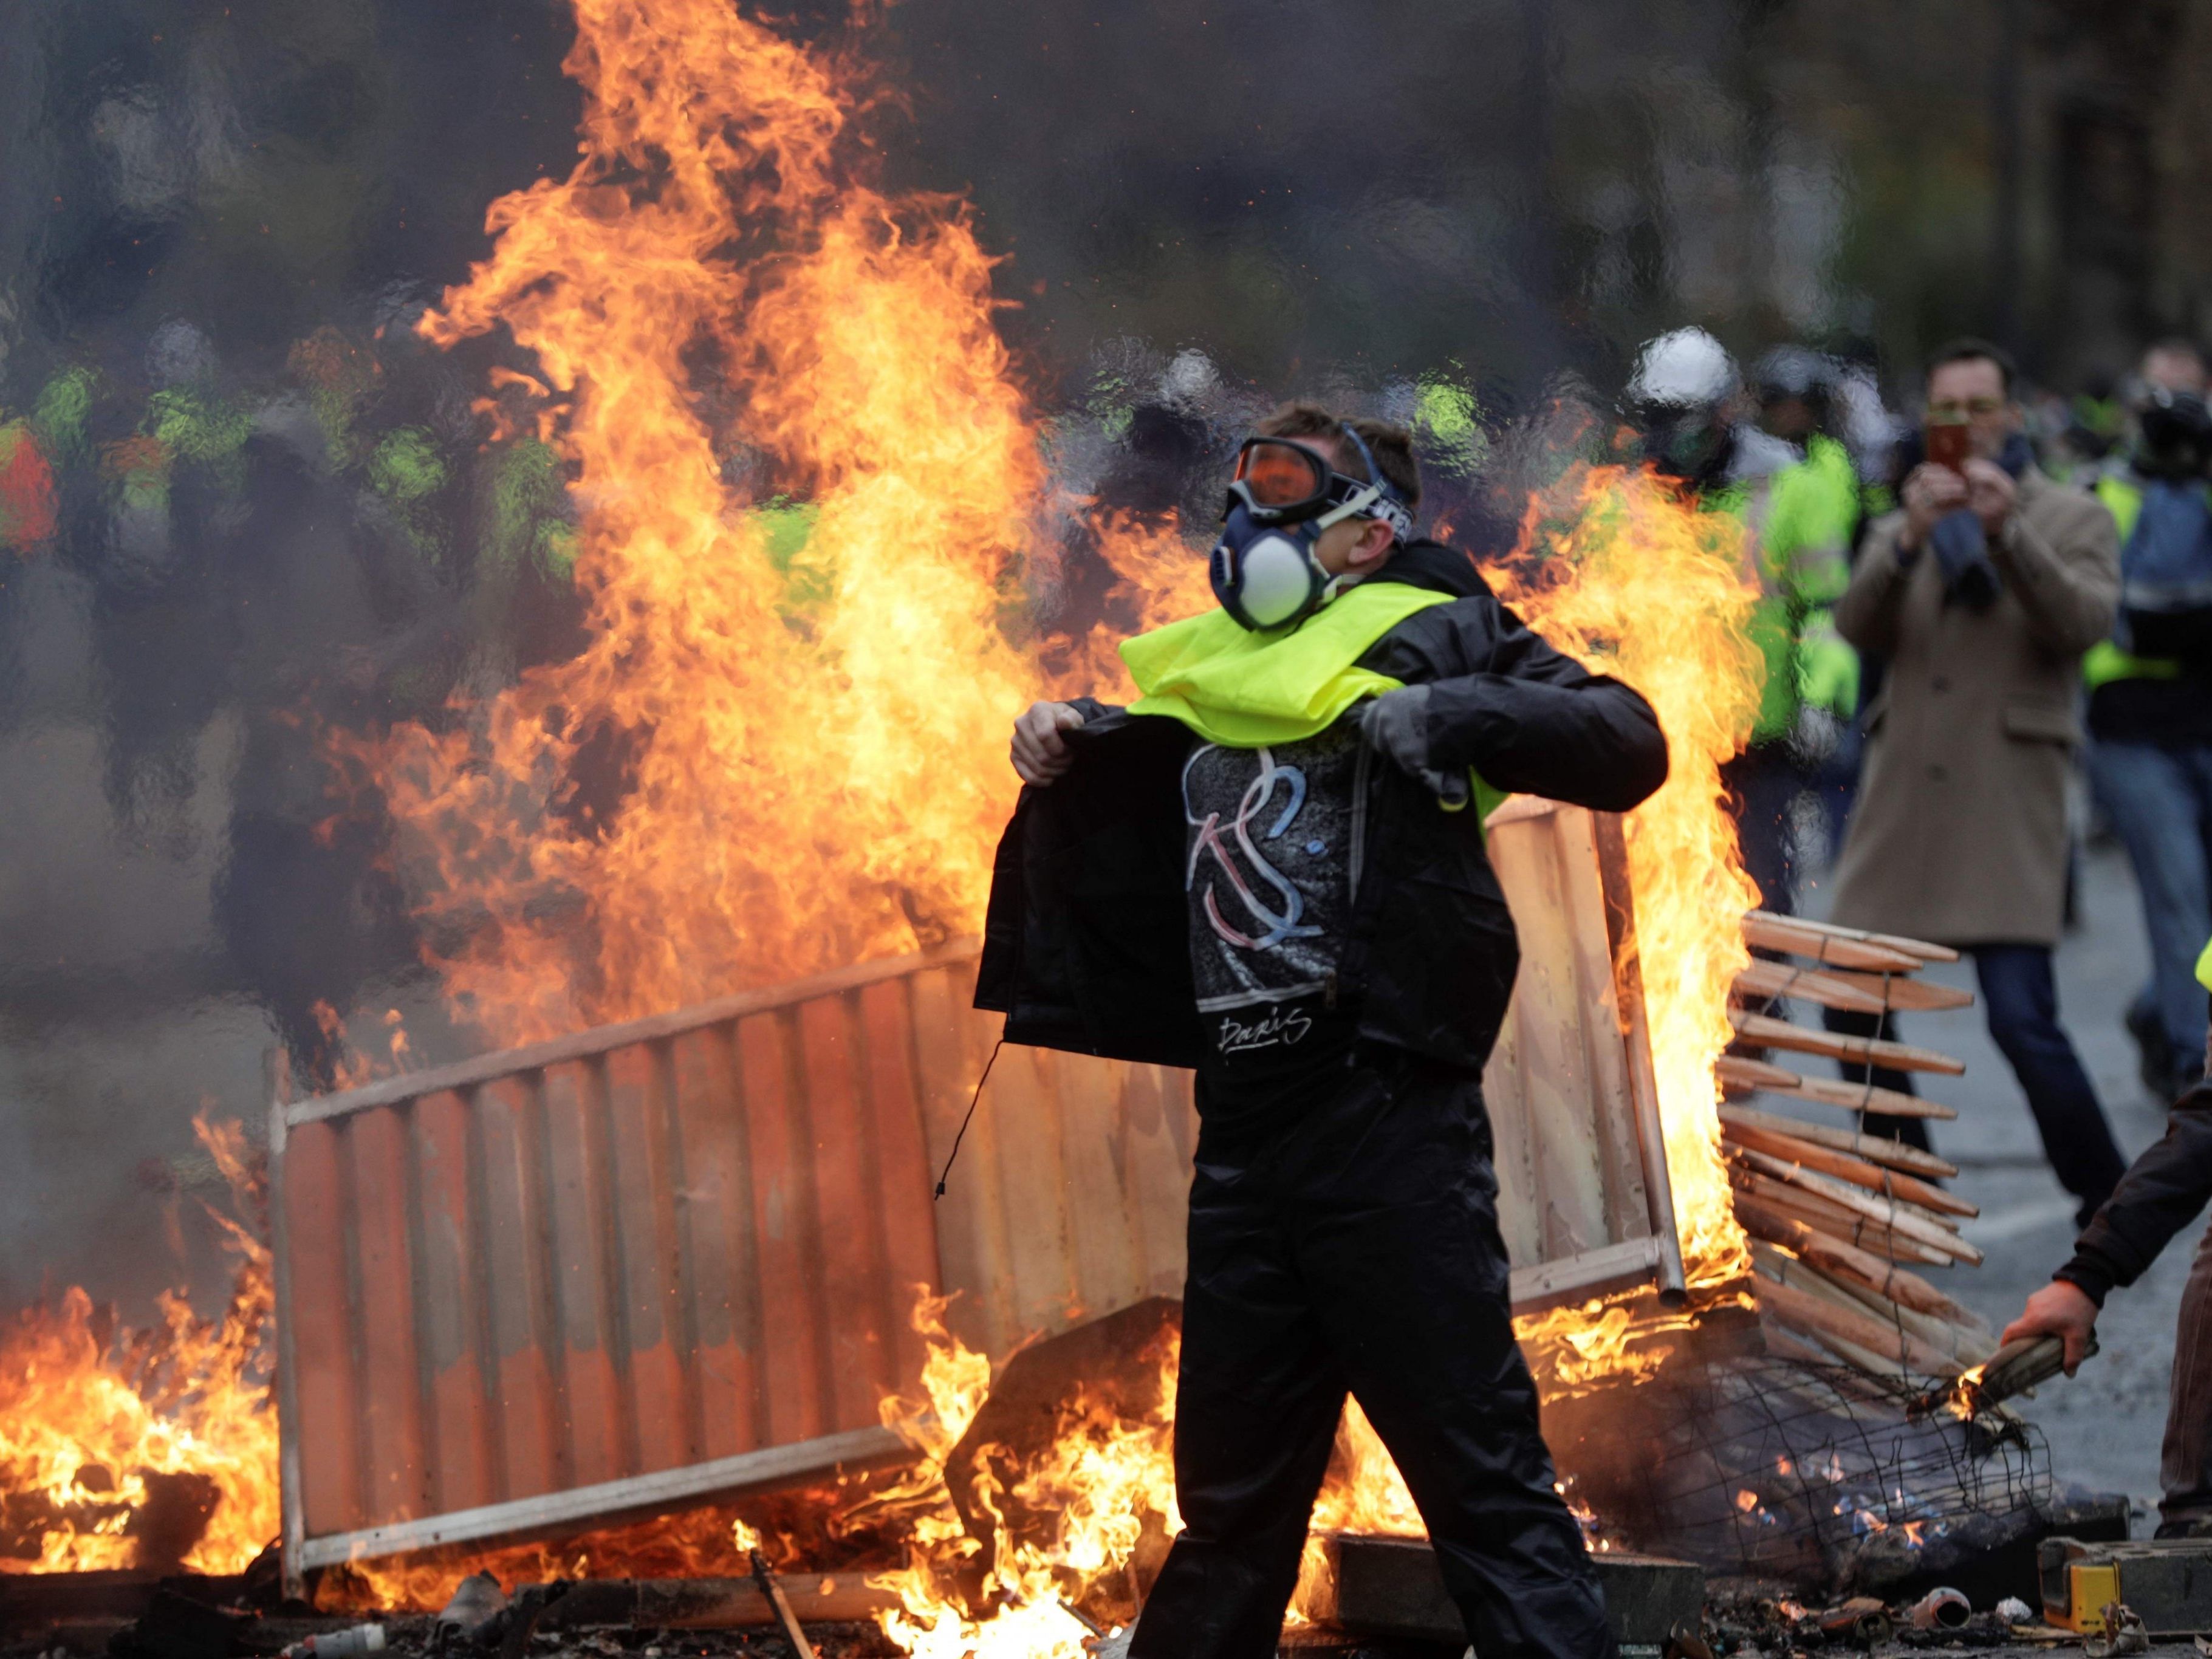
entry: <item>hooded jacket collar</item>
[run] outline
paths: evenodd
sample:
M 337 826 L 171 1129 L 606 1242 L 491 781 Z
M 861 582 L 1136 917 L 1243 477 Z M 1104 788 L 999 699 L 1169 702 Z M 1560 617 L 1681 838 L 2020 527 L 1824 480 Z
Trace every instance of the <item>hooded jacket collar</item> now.
M 1397 583 L 1446 594 L 1455 599 L 1482 596 L 1490 592 L 1473 562 L 1463 551 L 1425 537 L 1400 547 L 1367 582 L 1373 583 Z

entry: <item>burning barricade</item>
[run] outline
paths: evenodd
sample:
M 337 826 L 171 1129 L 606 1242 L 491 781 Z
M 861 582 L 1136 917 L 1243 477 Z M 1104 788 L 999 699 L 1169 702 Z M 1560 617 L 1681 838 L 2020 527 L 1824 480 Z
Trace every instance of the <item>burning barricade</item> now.
M 586 644 L 422 722 L 332 740 L 356 793 L 398 825 L 393 857 L 453 1006 L 505 1050 L 271 1107 L 272 1247 L 238 1232 L 251 1294 L 213 1331 L 176 1312 L 165 1339 L 114 1352 L 85 1303 L 16 1334 L 0 1434 L 11 1540 L 24 1565 L 241 1571 L 281 1529 L 281 1598 L 429 1614 L 478 1572 L 551 1586 L 503 1628 L 780 1622 L 762 1559 L 797 1620 L 860 1618 L 908 1653 L 1064 1655 L 1133 1614 L 1175 1530 L 1170 1383 L 1193 1121 L 1187 1078 L 1159 1068 L 1008 1049 L 971 1006 L 974 934 L 1011 786 L 1000 758 L 1006 715 L 1031 696 L 1112 672 L 1111 638 L 1200 604 L 1204 569 L 1173 532 L 1087 523 L 1100 570 L 1072 573 L 1039 522 L 1058 514 L 1042 433 L 991 325 L 990 262 L 957 205 L 884 195 L 858 167 L 848 71 L 720 3 L 592 0 L 568 67 L 586 93 L 578 167 L 495 204 L 495 251 L 423 324 L 441 344 L 501 335 L 483 417 L 551 446 L 573 498 Z M 1742 527 L 1634 470 L 1578 465 L 1540 489 L 1490 585 L 1559 647 L 1639 688 L 1658 712 L 1673 760 L 1666 786 L 1623 819 L 1519 799 L 1491 816 L 1487 846 L 1522 933 L 1522 976 L 1486 1083 L 1520 1331 L 1543 1389 L 1565 1486 L 1601 1557 L 1655 1550 L 1711 1569 L 1887 1589 L 1955 1544 L 2009 1545 L 2042 1524 L 2053 1488 L 2033 1431 L 2006 1418 L 1910 1409 L 1918 1379 L 1949 1380 L 1988 1356 L 1988 1334 L 1919 1270 L 1973 1259 L 1934 1161 L 1722 1097 L 1755 1091 L 1849 1113 L 1901 1109 L 1873 1090 L 1802 1077 L 1745 1048 L 1948 1069 L 1939 1055 L 1817 1036 L 1777 1018 L 1784 998 L 1855 1008 L 1930 1006 L 1924 946 L 1755 918 L 1719 781 L 1759 702 Z M 1341 1616 L 1346 1536 L 1419 1537 L 1411 1496 L 1355 1407 L 1315 1513 L 1301 1616 Z M 188 1542 L 150 1547 L 163 1481 L 211 1485 Z M 1106 594 L 1095 616 L 1037 623 L 1082 574 Z M 274 1300 L 276 1411 L 254 1359 Z

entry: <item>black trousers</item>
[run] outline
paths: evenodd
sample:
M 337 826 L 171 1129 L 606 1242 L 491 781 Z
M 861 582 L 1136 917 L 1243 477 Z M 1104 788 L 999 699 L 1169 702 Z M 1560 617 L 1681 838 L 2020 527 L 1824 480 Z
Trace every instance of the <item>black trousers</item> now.
M 2212 1528 L 2212 1230 L 2200 1240 L 2181 1298 L 2171 1378 L 2169 1412 L 2163 1440 L 2160 1477 L 2163 1493 L 2159 1536 L 2201 1535 Z
M 1759 889 L 1761 908 L 1772 914 L 1793 915 L 1796 863 L 1792 811 L 1796 798 L 1812 784 L 1809 775 L 1784 738 L 1759 741 L 1721 766 L 1721 780 L 1737 826 L 1740 848 L 1747 870 Z
M 1395 1458 L 1428 1526 L 1445 1581 L 1481 1659 L 1609 1659 L 1615 1652 L 1600 1589 L 1575 1522 L 1555 1491 L 1534 1385 L 1510 1328 L 1507 1257 L 1497 1224 L 1490 1130 L 1476 1076 L 1387 1053 L 1357 1058 L 1339 1089 L 1289 1122 L 1200 1132 L 1192 1195 L 1176 1437 L 1177 1494 L 1185 1529 L 1176 1539 L 1135 1631 L 1131 1659 L 1272 1659 L 1347 1389 L 1356 1396 Z

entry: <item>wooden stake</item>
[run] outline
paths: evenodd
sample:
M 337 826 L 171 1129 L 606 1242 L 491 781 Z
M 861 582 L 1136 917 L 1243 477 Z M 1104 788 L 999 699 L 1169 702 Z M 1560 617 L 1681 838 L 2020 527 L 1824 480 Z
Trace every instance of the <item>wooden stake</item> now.
M 1740 1201 L 1736 1206 L 1739 1219 L 1753 1236 L 1786 1247 L 1839 1279 L 1858 1285 L 1895 1303 L 1966 1328 L 1980 1327 L 1979 1318 L 1909 1269 L 1755 1201 Z
M 1956 962 L 1960 955 L 1955 949 L 1914 939 L 1850 928 L 1830 922 L 1816 921 L 1801 917 L 1773 918 L 1789 922 L 1792 927 L 1839 939 L 1856 941 L 1887 947 L 1917 957 L 1923 962 Z M 1753 911 L 1751 915 L 1772 918 L 1772 912 Z
M 768 1602 L 786 1639 L 793 1650 L 795 1659 L 817 1659 L 815 1650 L 810 1643 L 775 1574 L 757 1547 L 749 1552 L 754 1578 Z
M 1865 995 L 1885 998 L 1889 1009 L 1901 1011 L 1942 1011 L 1961 1009 L 1974 1005 L 1974 993 L 1915 978 L 1891 976 L 1836 969 L 1827 970 L 1832 976 Z
M 1730 1008 L 1730 1019 L 1745 1042 L 1763 1047 L 1817 1054 L 1848 1062 L 1895 1069 L 1956 1075 L 1965 1073 L 1964 1062 L 1938 1051 L 1902 1043 L 1814 1030 L 1741 1008 Z
M 1777 1321 L 1770 1325 L 1763 1321 L 1763 1337 L 1769 1352 L 1779 1357 L 1796 1359 L 1802 1363 L 1824 1365 L 1834 1364 L 1837 1356 L 1835 1352 L 1793 1332 Z M 1891 1368 L 1891 1375 L 1900 1368 Z
M 1762 1261 L 1755 1287 L 1762 1309 L 1771 1308 L 1782 1322 L 1826 1339 L 1833 1336 L 1888 1361 L 1927 1375 L 1948 1376 L 1965 1369 L 1948 1356 L 1937 1353 L 1910 1333 L 1881 1322 L 1863 1309 L 1853 1310 L 1802 1283 L 1794 1283 L 1777 1275 L 1780 1270 Z
M 1850 1152 L 1872 1162 L 1924 1176 L 1945 1178 L 1958 1175 L 1958 1167 L 1934 1154 L 1887 1137 L 1805 1122 L 1732 1103 L 1721 1105 L 1718 1114 L 1723 1124 L 1735 1123 L 1786 1134 L 1832 1150 Z
M 1936 1324 L 1887 1300 L 1852 1290 L 1832 1279 L 1810 1265 L 1765 1243 L 1753 1245 L 1755 1267 L 1764 1275 L 1814 1296 L 1844 1313 L 1868 1319 L 1891 1333 L 1889 1346 L 1878 1351 L 1891 1352 L 1914 1368 L 1934 1374 L 1955 1361 L 1959 1344 L 1947 1328 L 1930 1338 L 1910 1322 L 1921 1321 L 1932 1327 Z
M 1881 996 L 1869 994 L 1827 972 L 1799 969 L 1780 963 L 1755 958 L 1732 982 L 1732 994 L 1744 1000 L 1763 1003 L 1786 996 L 1802 997 L 1826 1006 L 1871 1014 L 1881 1013 L 1888 1005 Z
M 1783 1095 L 1856 1112 L 1947 1120 L 1956 1118 L 1956 1109 L 1917 1097 L 1869 1085 L 1848 1084 L 1837 1079 L 1809 1079 L 1769 1063 L 1739 1055 L 1723 1054 L 1715 1063 L 1715 1076 L 1725 1086 Z
M 1948 1192 L 1870 1161 L 1784 1133 L 1723 1117 L 1723 1134 L 1731 1141 L 1828 1175 L 1869 1190 L 1901 1199 L 1933 1212 L 1971 1218 L 1980 1214 L 1978 1206 Z
M 1910 975 L 1925 964 L 1922 957 L 1892 946 L 1840 934 L 1797 919 L 1755 911 L 1744 917 L 1743 933 L 1747 945 L 1757 948 L 1808 957 L 1826 965 Z
M 1756 958 L 1737 975 L 1731 989 L 1744 1000 L 1763 1002 L 1785 997 L 1801 998 L 1828 1006 L 1869 1014 L 1889 1011 L 1934 1011 L 1966 1007 L 1974 1001 L 1972 993 L 1901 975 L 1887 976 L 1833 968 L 1802 969 L 1784 963 Z
M 1804 1189 L 1947 1255 L 1978 1265 L 1983 1259 L 1981 1252 L 1959 1237 L 1942 1218 L 1899 1200 L 1876 1196 L 1854 1186 L 1748 1148 L 1741 1148 L 1736 1154 L 1756 1172 Z
M 1916 1380 L 1909 1369 L 1895 1359 L 1888 1358 L 1838 1337 L 1824 1333 L 1817 1333 L 1818 1340 L 1832 1355 L 1851 1369 L 1865 1376 L 1893 1377 L 1902 1380 Z
M 1983 1363 L 1998 1349 L 1996 1334 L 1978 1318 L 1961 1324 L 1899 1304 L 1882 1303 L 1883 1309 L 1895 1308 L 1895 1316 L 1910 1330 L 1930 1346 L 1949 1353 L 1962 1368 Z
M 1740 1165 L 1729 1166 L 1738 1210 L 1763 1208 L 1781 1218 L 1800 1221 L 1832 1237 L 1846 1239 L 1859 1248 L 1883 1260 L 1911 1262 L 1918 1266 L 1948 1267 L 1955 1264 L 1954 1256 L 1876 1224 L 1864 1215 L 1785 1182 L 1774 1180 Z
M 1790 1261 L 1796 1275 L 1791 1281 L 1839 1301 L 1850 1308 L 1864 1310 L 1876 1320 L 1909 1331 L 1931 1352 L 1956 1358 L 1963 1365 L 1978 1363 L 1996 1348 L 1995 1335 L 1978 1316 L 1968 1314 L 1962 1323 L 1910 1307 L 1792 1253 L 1785 1259 L 1769 1244 L 1753 1244 L 1754 1254 L 1764 1252 Z

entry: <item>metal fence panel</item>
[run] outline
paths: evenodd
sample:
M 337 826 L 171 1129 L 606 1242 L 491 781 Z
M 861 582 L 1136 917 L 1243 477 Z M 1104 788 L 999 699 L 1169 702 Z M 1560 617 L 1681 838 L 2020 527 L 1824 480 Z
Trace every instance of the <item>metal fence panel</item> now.
M 1149 1068 L 1008 1048 L 944 1203 L 930 1198 L 996 1030 L 972 1009 L 973 945 L 891 962 L 276 1109 L 287 1531 L 301 1566 L 537 1527 L 896 1455 L 878 1402 L 918 1378 L 924 1347 L 909 1319 L 917 1290 L 961 1291 L 950 1316 L 965 1340 L 992 1353 L 1180 1285 L 1182 1208 L 1194 1133 L 1186 1080 Z
M 897 1456 L 878 1401 L 915 1382 L 925 1354 L 908 1318 L 917 1288 L 957 1294 L 946 1319 L 971 1347 L 1000 1357 L 1023 1341 L 1180 1288 L 1194 1121 L 1187 1074 L 1012 1046 L 1001 1050 L 944 1201 L 931 1200 L 997 1035 L 998 1019 L 971 1009 L 975 947 L 969 943 L 291 1103 L 273 1109 L 287 1569 L 577 1523 Z M 1520 925 L 1524 959 L 1504 1034 L 1487 1074 L 1517 1304 L 1680 1276 L 1634 986 L 1613 964 L 1633 955 L 1617 822 L 1517 800 L 1492 818 L 1492 853 Z

